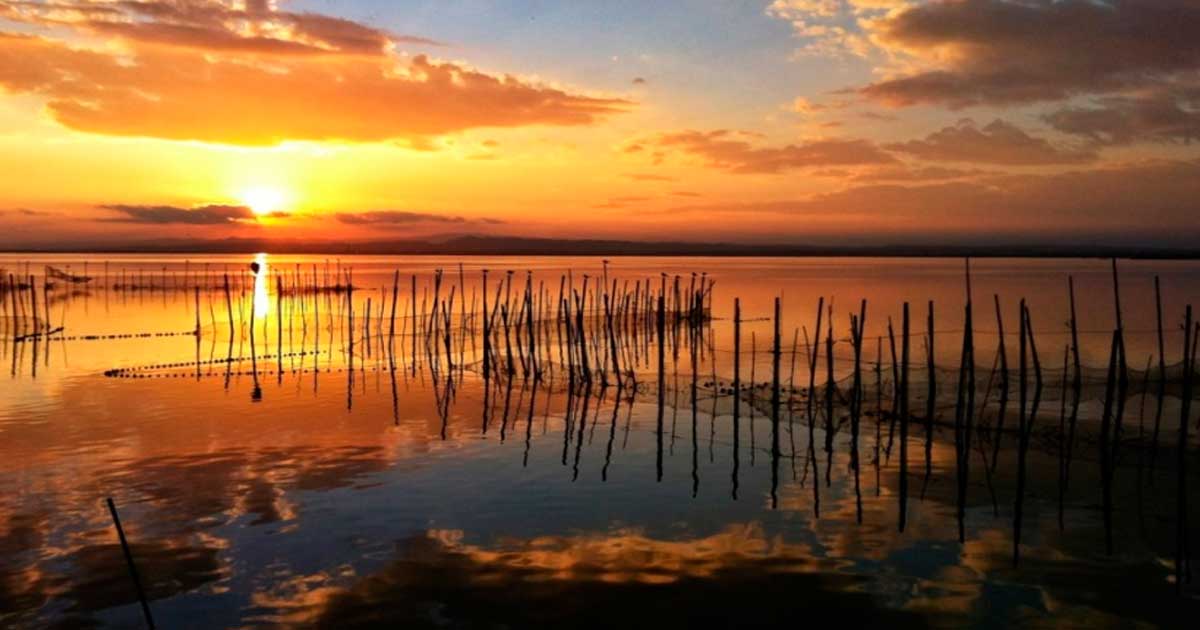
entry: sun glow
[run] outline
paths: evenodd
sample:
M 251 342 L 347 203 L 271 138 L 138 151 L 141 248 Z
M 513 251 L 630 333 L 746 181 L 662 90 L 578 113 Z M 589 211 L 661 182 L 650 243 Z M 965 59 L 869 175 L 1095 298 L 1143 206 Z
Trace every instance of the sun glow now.
M 265 216 L 280 210 L 285 203 L 285 195 L 280 189 L 266 187 L 255 187 L 244 190 L 240 196 L 241 201 L 256 215 Z

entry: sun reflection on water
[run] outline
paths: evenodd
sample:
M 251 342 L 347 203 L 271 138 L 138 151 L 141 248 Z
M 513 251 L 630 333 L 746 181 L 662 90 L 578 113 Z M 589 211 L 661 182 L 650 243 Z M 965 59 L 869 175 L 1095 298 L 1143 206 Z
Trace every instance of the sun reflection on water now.
M 270 314 L 270 304 L 269 285 L 270 279 L 268 263 L 268 255 L 265 253 L 257 253 L 254 258 L 254 262 L 257 266 L 257 270 L 254 282 L 254 307 L 256 315 L 260 317 Z

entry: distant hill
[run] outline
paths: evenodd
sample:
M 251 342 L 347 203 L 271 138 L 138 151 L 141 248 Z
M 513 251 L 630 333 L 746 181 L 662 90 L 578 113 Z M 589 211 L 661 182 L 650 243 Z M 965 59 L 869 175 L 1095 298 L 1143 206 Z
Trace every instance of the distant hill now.
M 458 235 L 439 238 L 407 240 L 335 241 L 309 241 L 235 238 L 206 240 L 169 239 L 109 245 L 50 244 L 12 250 L 28 252 L 161 253 L 247 253 L 266 252 L 279 254 L 464 255 L 648 256 L 815 257 L 859 256 L 932 257 L 1045 257 L 1071 258 L 1107 257 L 1174 259 L 1200 259 L 1200 248 L 1147 248 L 1076 244 L 1028 244 L 975 245 L 934 243 L 892 245 L 886 244 L 846 245 L 705 243 L 701 242 L 531 238 L 504 236 Z

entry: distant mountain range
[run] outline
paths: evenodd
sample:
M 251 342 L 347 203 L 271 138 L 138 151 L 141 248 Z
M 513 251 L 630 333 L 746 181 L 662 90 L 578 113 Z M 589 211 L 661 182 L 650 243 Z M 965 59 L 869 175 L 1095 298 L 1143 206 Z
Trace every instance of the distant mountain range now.
M 1027 257 L 1200 259 L 1200 248 L 1163 248 L 1051 243 L 982 245 L 952 244 L 867 244 L 863 245 L 759 244 L 531 238 L 504 236 L 459 235 L 447 237 L 410 240 L 334 241 L 310 241 L 236 238 L 207 240 L 173 239 L 87 246 L 69 243 L 19 247 L 9 251 L 32 252 L 158 253 L 252 253 L 354 255 L 494 255 L 619 256 L 837 257 L 844 256 L 949 257 Z

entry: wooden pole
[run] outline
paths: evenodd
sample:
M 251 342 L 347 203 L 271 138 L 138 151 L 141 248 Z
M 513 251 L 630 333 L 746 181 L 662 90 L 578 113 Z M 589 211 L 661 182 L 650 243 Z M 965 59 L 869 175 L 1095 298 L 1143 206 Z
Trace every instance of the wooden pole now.
M 137 594 L 147 626 L 151 630 L 156 628 L 143 587 L 129 546 L 113 499 L 110 496 L 107 500 L 107 505 L 116 528 L 127 566 Z

